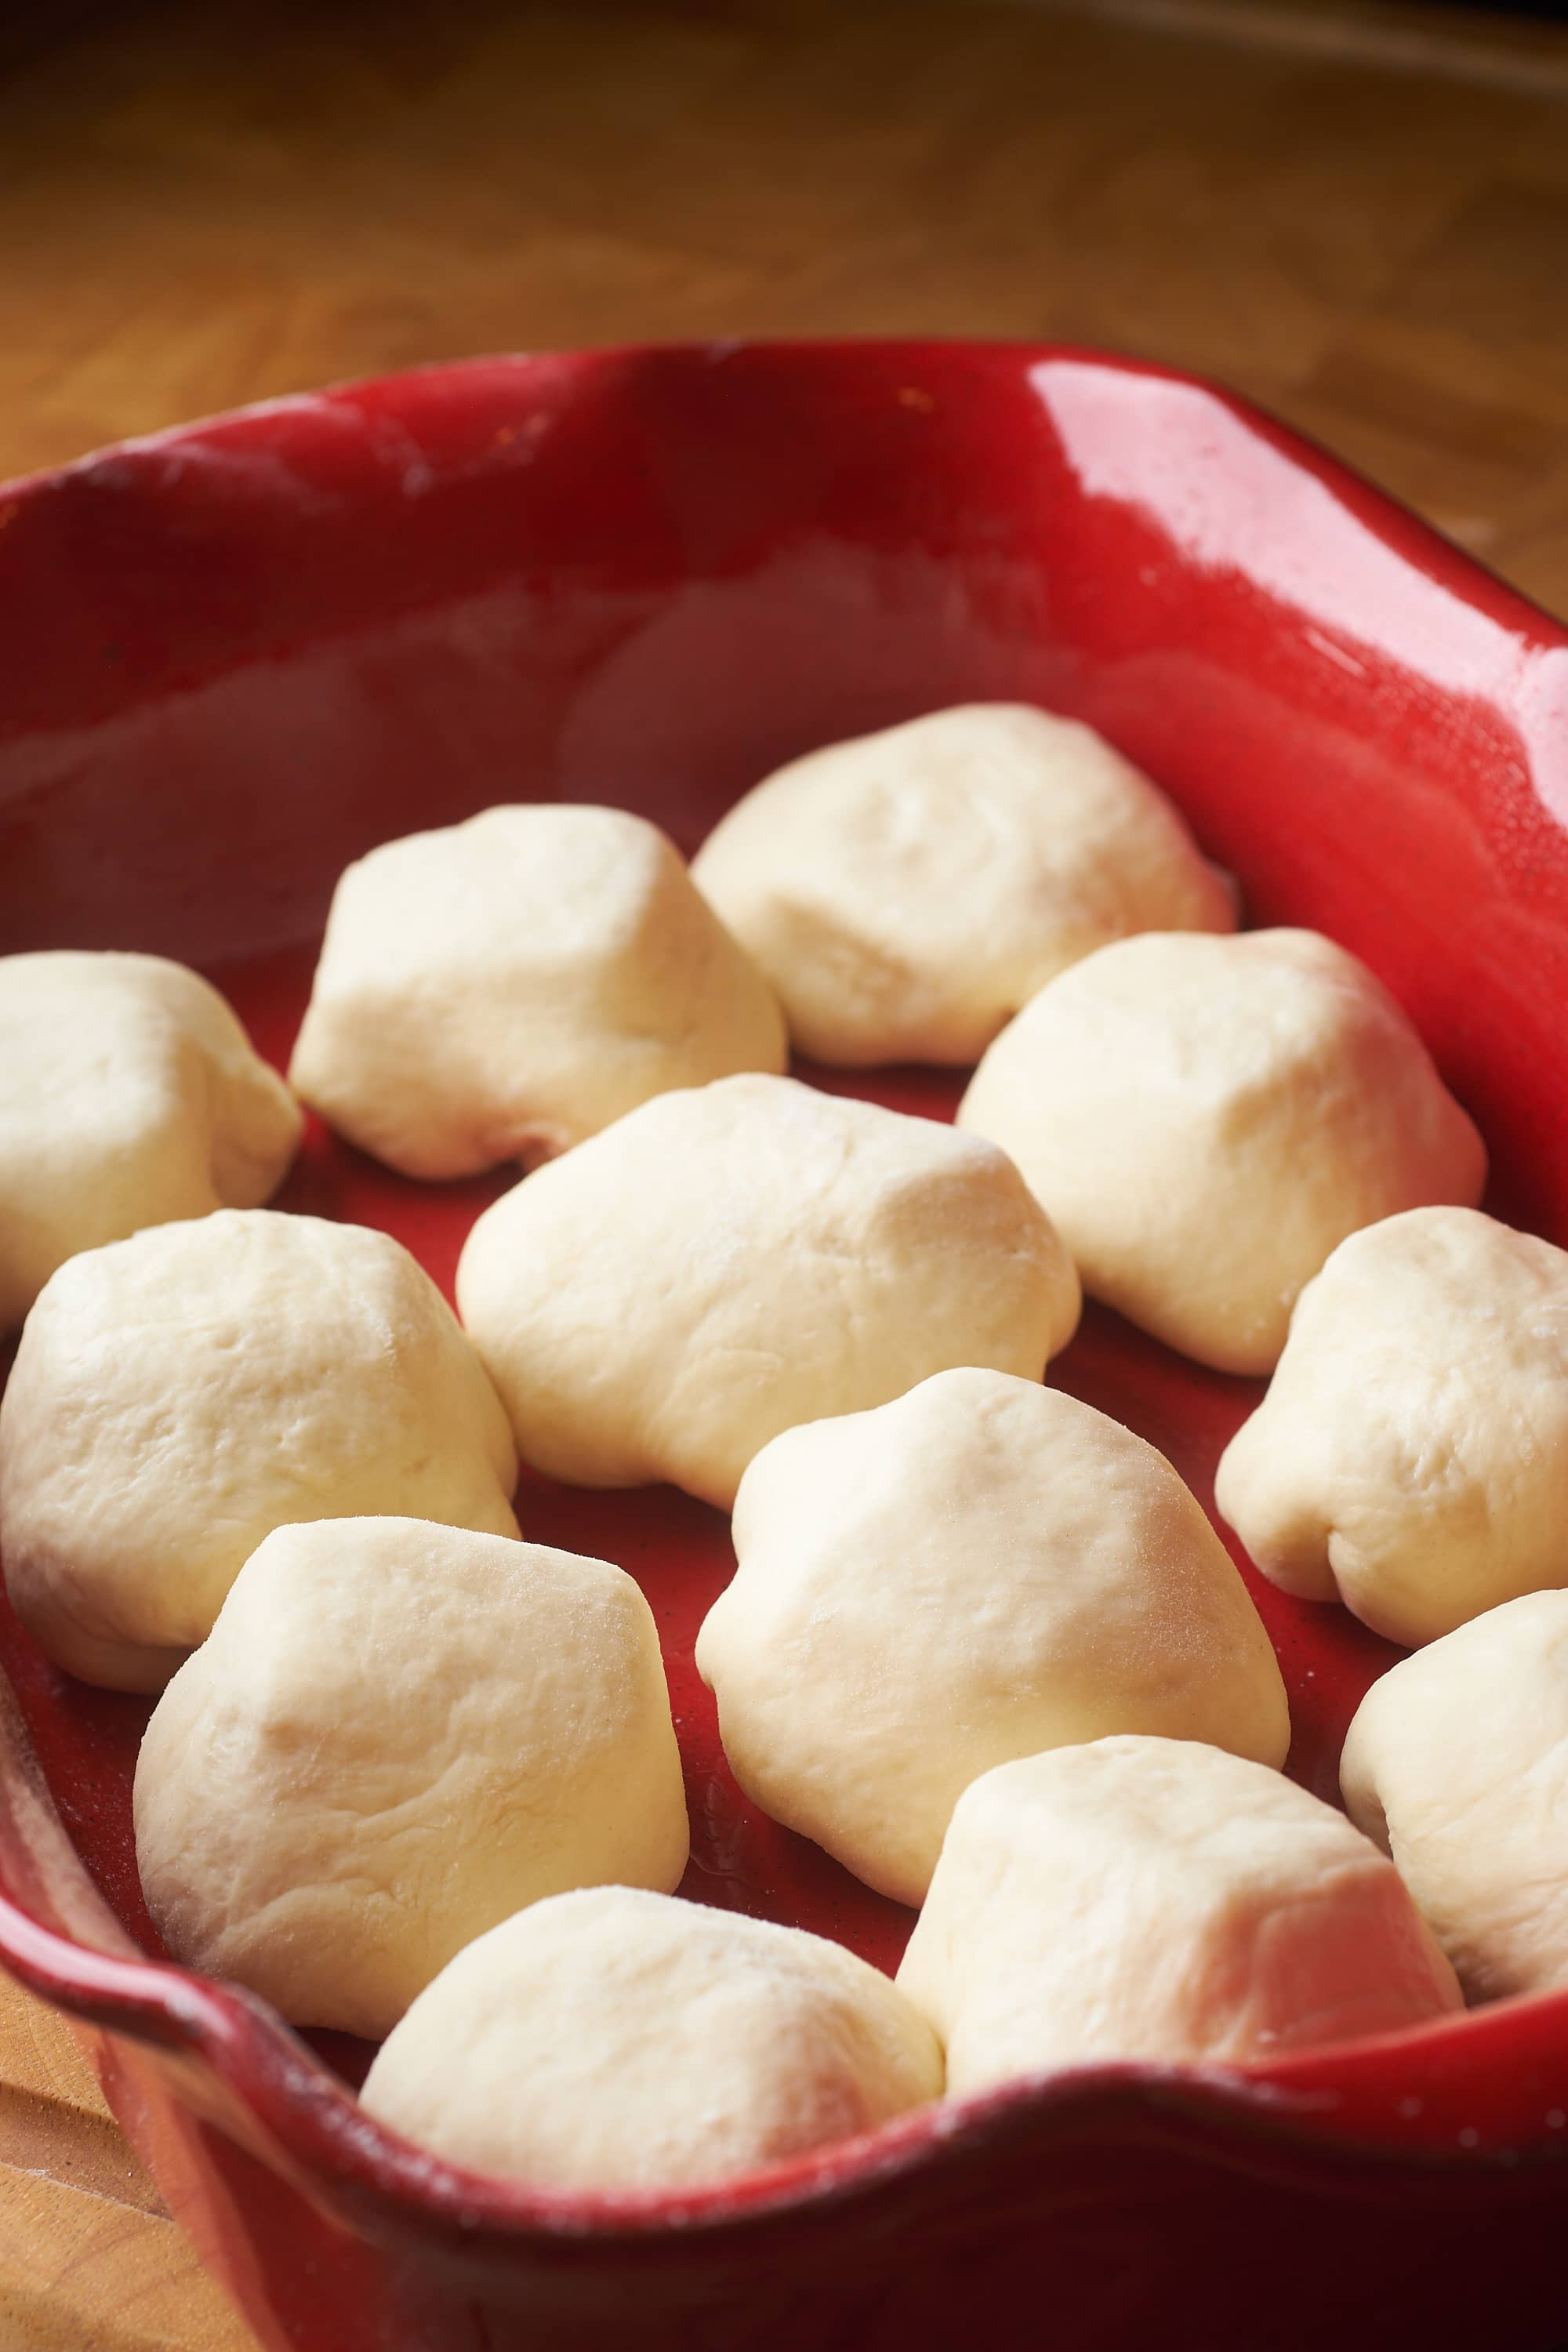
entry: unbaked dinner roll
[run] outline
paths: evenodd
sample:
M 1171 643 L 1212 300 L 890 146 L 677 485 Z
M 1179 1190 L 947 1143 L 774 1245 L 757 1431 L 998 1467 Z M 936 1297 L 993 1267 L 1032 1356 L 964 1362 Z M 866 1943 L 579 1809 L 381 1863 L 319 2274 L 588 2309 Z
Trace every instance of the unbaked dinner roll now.
M 1299 1300 L 1285 1351 L 1266 1399 L 1228 1445 L 1216 1475 L 1216 1504 L 1262 1571 L 1285 1590 L 1313 1601 L 1340 1599 L 1372 1629 L 1406 1646 L 1428 1642 L 1515 1595 L 1568 1582 L 1568 1253 L 1472 1210 L 1428 1208 L 1382 1222 L 1342 1244 Z
M 782 1016 L 766 982 L 694 887 L 676 849 L 656 825 L 619 809 L 540 804 L 493 807 L 458 825 L 397 840 L 373 850 L 341 877 L 289 1076 L 299 1093 L 353 1142 L 413 1177 L 454 1178 L 515 1158 L 530 1165 L 574 1145 L 650 1097 L 745 1069 L 782 1070 L 787 1050 Z
M 134 1779 L 136 1853 L 148 1907 L 172 1957 L 259 1992 L 293 2021 L 380 2038 L 458 1950 L 526 1905 L 569 1889 L 615 1882 L 672 1890 L 687 1864 L 688 1830 L 680 1765 L 653 1616 L 632 1578 L 601 1559 L 391 1516 L 288 1526 L 268 1536 L 241 1570 L 204 1645 L 181 1667 L 153 1710 Z
M 726 1507 L 747 1464 L 763 1444 L 796 1423 L 880 1403 L 946 1366 L 973 1361 L 1035 1378 L 1075 1328 L 1080 1301 L 1071 1263 L 1013 1165 L 998 1150 L 938 1124 L 770 1076 L 742 1076 L 661 1097 L 517 1186 L 479 1218 L 462 1254 L 457 1285 L 461 1315 L 507 1405 L 524 1459 L 569 1483 L 612 1486 L 665 1478 Z
M 1204 860 L 1176 809 L 1148 779 L 1089 727 L 1022 705 L 959 706 L 797 759 L 755 787 L 718 825 L 693 862 L 692 877 L 774 984 L 798 1048 L 827 1064 L 973 1063 L 1006 1020 L 1057 972 L 1106 941 L 1144 929 L 1230 930 L 1236 919 L 1230 888 Z
M 1318 2044 L 1402 2031 L 1461 2006 L 1454 1976 L 1394 1868 L 1342 1815 L 1275 1772 L 1200 1743 L 1127 1736 L 1056 1750 L 998 1768 L 973 1784 L 960 1801 L 898 1979 L 945 2043 L 948 2092 L 961 2095 L 1027 2072 L 1119 2060 L 1244 2064 Z
M 1552 1590 L 1520 1597 L 1469 1622 L 1389 1671 L 1370 1689 L 1352 1724 L 1342 1756 L 1341 1785 L 1351 1817 L 1389 1853 L 1472 1998 L 1480 2000 L 1568 1985 L 1568 1591 Z
M 741 1485 L 733 1523 L 739 1570 L 701 1626 L 695 1662 L 717 1695 L 723 1747 L 741 1788 L 773 1817 L 816 1841 L 877 1889 L 911 1905 L 923 1897 L 955 1804 L 969 1783 L 1000 1762 L 1120 1730 L 1214 1741 L 1279 1767 L 1290 1741 L 1286 1696 L 1271 1645 L 1241 1579 L 1194 1498 L 1163 1456 L 1119 1423 L 1068 1396 L 996 1371 L 946 1370 L 880 1409 L 791 1429 L 756 1456 Z
M 510 1499 L 517 1465 L 504 1412 L 478 1359 L 435 1286 L 398 1242 L 366 1228 L 258 1210 L 160 1226 L 70 1259 L 49 1281 L 29 1316 L 0 1409 L 0 1552 L 16 1612 L 52 1659 L 90 1682 L 155 1692 L 206 1634 L 242 1563 L 271 1529 L 294 1521 L 386 1513 L 515 1536 Z
M 495 1928 L 461 1954 L 416 2002 L 373 2063 L 362 2097 L 371 2114 L 450 2161 L 559 2189 L 655 2189 L 708 2181 L 802 2156 L 879 2125 L 941 2095 L 943 2070 L 932 2031 L 886 1977 L 840 1947 L 795 1928 L 629 1889 L 609 1887 L 546 1900 Z
M 1226 939 L 1152 934 L 1102 949 L 1044 989 L 988 1051 L 959 1108 L 959 1125 L 997 1141 L 1016 1160 L 1072 1252 L 1086 1290 L 1184 1354 L 1232 1373 L 1266 1373 L 1279 1356 L 1296 1297 L 1338 1243 L 1356 1229 L 1417 1204 L 1479 1200 L 1487 1167 L 1478 1131 L 1444 1086 L 1415 1028 L 1387 992 L 1354 957 L 1314 932 L 1278 929 Z
M 0 1332 L 20 1324 L 46 1281 L 69 1256 L 165 1221 L 202 1216 L 224 1205 L 251 1208 L 267 1199 L 284 1176 L 300 1139 L 303 1118 L 284 1083 L 252 1049 L 240 1024 L 218 992 L 192 971 L 163 959 L 138 954 L 59 950 L 0 957 Z

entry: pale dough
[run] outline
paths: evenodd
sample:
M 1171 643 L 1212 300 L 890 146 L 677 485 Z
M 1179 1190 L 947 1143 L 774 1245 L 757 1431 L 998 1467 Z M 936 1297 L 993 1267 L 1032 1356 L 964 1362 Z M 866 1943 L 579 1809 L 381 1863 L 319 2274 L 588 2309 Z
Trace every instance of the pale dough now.
M 686 1868 L 688 1832 L 681 1771 L 654 1620 L 633 1579 L 602 1560 L 395 1516 L 290 1525 L 268 1535 L 239 1572 L 205 1643 L 181 1667 L 153 1710 L 134 1779 L 137 1862 L 149 1909 L 172 1958 L 258 1991 L 293 2021 L 381 2038 L 458 1950 L 526 1905 L 569 1889 L 614 1882 L 672 1890 Z
M 283 1082 L 254 1052 L 239 1022 L 218 992 L 192 971 L 163 959 L 138 954 L 58 950 L 0 957 L 0 1332 L 20 1324 L 46 1281 L 69 1256 L 165 1221 L 202 1216 L 222 1206 L 252 1207 L 265 1201 L 283 1178 L 300 1140 L 303 1117 Z
M 942 2093 L 942 2068 L 933 2032 L 887 1978 L 838 1946 L 793 1927 L 625 1888 L 607 1887 L 544 1901 L 492 1930 L 454 1960 L 389 2038 L 364 2083 L 363 2104 L 374 2116 L 449 2161 L 560 2190 L 658 2189 L 712 2180 L 795 2158 L 872 2128 Z
M 1026 706 L 960 706 L 794 761 L 748 793 L 719 824 L 693 862 L 692 877 L 775 986 L 796 1047 L 826 1063 L 860 1066 L 901 1060 L 972 1064 L 1005 1023 L 1052 976 L 1105 941 L 1150 928 L 1228 931 L 1236 919 L 1231 890 L 1202 856 L 1177 810 L 1154 785 L 1089 727 Z
M 676 849 L 656 826 L 623 810 L 541 803 L 494 807 L 455 827 L 409 836 L 373 850 L 341 877 L 289 1076 L 299 1094 L 354 1143 L 410 1176 L 449 1179 L 516 1158 L 530 1165 L 574 1145 L 650 1097 L 744 1069 L 783 1070 L 787 1049 L 782 1015 L 766 982 L 696 889 Z
M 153 1692 L 206 1635 L 240 1566 L 271 1529 L 289 1522 L 386 1512 L 515 1536 L 510 1499 L 517 1465 L 505 1415 L 480 1363 L 435 1286 L 396 1241 L 362 1227 L 256 1209 L 159 1226 L 68 1260 L 47 1285 L 28 1318 L 0 1409 L 0 1552 L 16 1612 L 52 1659 L 90 1682 Z
M 1487 1172 L 1484 1147 L 1469 1118 L 1446 1089 L 1416 1031 L 1388 992 L 1354 957 L 1314 932 L 1278 929 L 1226 939 L 1152 934 L 1102 949 L 1044 989 L 988 1051 L 960 1107 L 958 1124 L 997 1141 L 1016 1161 L 1074 1255 L 1085 1289 L 1183 1353 L 1229 1372 L 1266 1373 L 1279 1359 L 1297 1295 L 1341 1240 L 1362 1226 L 1421 1203 L 1479 1200 Z
M 1267 1397 L 1229 1444 L 1216 1475 L 1216 1504 L 1259 1568 L 1281 1588 L 1312 1601 L 1340 1600 L 1373 1630 L 1406 1646 L 1431 1641 L 1500 1602 L 1568 1579 L 1568 1253 L 1469 1209 L 1426 1208 L 1387 1220 L 1343 1242 L 1300 1298 L 1284 1353 Z
M 1075 1328 L 1080 1299 L 1069 1259 L 1011 1162 L 999 1151 L 943 1124 L 824 1094 L 784 1077 L 742 1076 L 661 1097 L 518 1185 L 479 1219 L 459 1262 L 457 1291 L 463 1319 L 507 1404 L 523 1458 L 569 1483 L 616 1486 L 665 1478 L 727 1508 L 746 1465 L 763 1444 L 795 1423 L 881 1403 L 948 1365 L 975 1361 L 1035 1378 Z
M 948 2092 L 962 2095 L 1024 2073 L 1121 2060 L 1244 2065 L 1312 2045 L 1394 2032 L 1455 2011 L 1462 2004 L 1454 1976 L 1393 1867 L 1342 1814 L 1273 1771 L 1199 1743 L 1126 1736 L 1055 1750 L 992 1770 L 960 1799 L 930 1893 L 899 1973 L 900 1985 L 931 2021 L 945 2045 Z
M 1342 1758 L 1342 1788 L 1351 1817 L 1390 1854 L 1472 1999 L 1479 2000 L 1568 1986 L 1568 1591 L 1529 1593 L 1479 1616 L 1387 1672 L 1369 1691 L 1350 1727 Z
M 741 1788 L 773 1816 L 816 1841 L 877 1889 L 910 1904 L 923 1898 L 955 1802 L 979 1774 L 1018 1756 L 1125 1729 L 1214 1741 L 1279 1767 L 1290 1741 L 1285 1690 L 1268 1638 L 1240 1578 L 1196 1501 L 1162 1454 L 1109 1417 L 1062 1393 L 999 1372 L 954 1369 L 877 1410 L 792 1429 L 762 1451 L 742 1479 L 733 1518 L 739 1572 L 710 1611 L 695 1646 L 697 1666 L 716 1692 L 723 1747 Z

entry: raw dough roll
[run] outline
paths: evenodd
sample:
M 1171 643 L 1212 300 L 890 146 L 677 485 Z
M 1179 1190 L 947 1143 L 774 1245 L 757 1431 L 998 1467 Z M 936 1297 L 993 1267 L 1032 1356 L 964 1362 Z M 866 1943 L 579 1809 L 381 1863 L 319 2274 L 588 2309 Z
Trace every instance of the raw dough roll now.
M 303 1117 L 281 1078 L 253 1051 L 239 1022 L 218 992 L 192 971 L 163 959 L 136 954 L 47 951 L 0 958 L 0 1332 L 20 1324 L 46 1281 L 68 1258 L 157 1223 L 203 1216 L 221 1206 L 252 1207 L 266 1200 L 283 1178 L 300 1140 Z
M 1484 1148 L 1471 1121 L 1444 1087 L 1412 1023 L 1363 964 L 1319 934 L 1279 929 L 1227 939 L 1150 935 L 1105 948 L 1044 989 L 987 1053 L 962 1103 L 957 1122 L 1009 1150 L 1061 1233 L 1088 1291 L 1182 1352 L 1228 1372 L 1266 1373 L 1279 1359 L 1297 1295 L 1346 1234 L 1384 1217 L 1424 1203 L 1478 1201 L 1487 1171 Z
M 1080 1302 L 1071 1263 L 1013 1165 L 999 1150 L 940 1125 L 769 1076 L 742 1076 L 658 1098 L 514 1188 L 478 1220 L 458 1265 L 461 1316 L 506 1402 L 523 1457 L 573 1484 L 616 1486 L 665 1478 L 726 1507 L 747 1463 L 766 1442 L 796 1423 L 879 1403 L 952 1363 L 979 1362 L 1035 1378 L 1073 1333 Z
M 1023 705 L 962 706 L 806 755 L 756 786 L 718 825 L 693 862 L 692 877 L 773 983 L 798 1048 L 824 1062 L 853 1066 L 900 1061 L 972 1064 L 1005 1023 L 1054 974 L 1107 941 L 1144 929 L 1230 930 L 1236 919 L 1231 890 L 1202 857 L 1179 813 L 1158 789 L 1090 728 Z
M 1402 2031 L 1461 2006 L 1454 1976 L 1392 1865 L 1336 1811 L 1260 1766 L 1191 1741 L 1118 1737 L 1030 1758 L 987 1773 L 962 1797 L 898 1980 L 944 2040 L 949 2093 L 963 2094 L 1032 2071 L 1119 2060 L 1244 2064 L 1306 2047 Z
M 435 1286 L 396 1241 L 364 1228 L 257 1209 L 159 1226 L 71 1259 L 50 1279 L 29 1317 L 0 1409 L 0 1552 L 16 1614 L 51 1657 L 84 1679 L 119 1688 L 155 1692 L 208 1632 L 242 1563 L 273 1528 L 301 1520 L 391 1513 L 516 1536 L 510 1499 L 517 1465 L 504 1412 L 477 1357 Z
M 1212 1740 L 1278 1767 L 1290 1742 L 1285 1690 L 1268 1638 L 1240 1578 L 1196 1501 L 1162 1454 L 1110 1418 L 1059 1392 L 996 1372 L 956 1369 L 879 1409 L 790 1430 L 759 1454 L 742 1482 L 733 1521 L 739 1571 L 701 1627 L 695 1662 L 717 1694 L 723 1747 L 742 1788 L 770 1814 L 816 1841 L 877 1889 L 911 1905 L 923 1898 L 955 1802 L 976 1777 L 1017 1756 L 1121 1730 Z
M 427 1178 L 459 1177 L 514 1158 L 529 1165 L 574 1145 L 652 1096 L 746 1069 L 783 1070 L 786 1050 L 783 1018 L 765 981 L 693 885 L 676 849 L 654 824 L 618 809 L 542 804 L 499 806 L 451 828 L 409 836 L 373 850 L 341 877 L 290 1076 L 300 1094 L 351 1140 L 406 1174 Z
M 176 1960 L 246 1984 L 295 2021 L 381 2038 L 458 1950 L 526 1905 L 571 1888 L 616 1882 L 671 1890 L 682 1876 L 689 1845 L 681 1770 L 653 1616 L 633 1580 L 602 1560 L 403 1517 L 339 1518 L 276 1529 L 242 1567 L 205 1643 L 178 1671 L 153 1713 L 134 1781 L 137 1857 L 150 1913 Z
M 640 2189 L 710 2181 L 801 2156 L 877 2126 L 941 2094 L 941 2057 L 931 2029 L 887 1978 L 838 1946 L 795 1928 L 626 1889 L 608 1887 L 548 1900 L 498 1927 L 460 1955 L 416 2003 L 373 2064 L 362 2097 L 371 2114 L 454 2163 L 521 2178 L 544 2189 Z
M 1535 1991 L 1568 1983 L 1568 1591 L 1526 1594 L 1477 1618 L 1385 1674 L 1369 1691 L 1350 1727 L 1342 1759 L 1342 1788 L 1352 1819 L 1389 1853 L 1473 2000 Z
M 1426 1643 L 1521 1593 L 1568 1582 L 1568 1253 L 1468 1209 L 1426 1208 L 1387 1220 L 1344 1241 L 1299 1299 L 1287 1345 L 1267 1398 L 1229 1444 L 1216 1475 L 1216 1504 L 1262 1571 L 1283 1589 L 1312 1601 L 1340 1599 L 1372 1629 L 1406 1646 Z

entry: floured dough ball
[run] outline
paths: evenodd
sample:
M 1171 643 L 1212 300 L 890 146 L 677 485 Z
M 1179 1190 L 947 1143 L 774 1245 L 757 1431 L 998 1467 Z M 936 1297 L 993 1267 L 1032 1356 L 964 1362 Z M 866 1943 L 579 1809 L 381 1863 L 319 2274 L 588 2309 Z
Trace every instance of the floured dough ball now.
M 177 1673 L 153 1712 L 134 1779 L 136 1854 L 150 1914 L 175 1960 L 246 1984 L 295 2021 L 381 2038 L 458 1951 L 524 1906 L 572 1888 L 613 1882 L 671 1890 L 687 1864 L 688 1830 L 680 1765 L 653 1616 L 632 1578 L 602 1560 L 403 1517 L 336 1518 L 274 1530 L 243 1566 L 205 1643 Z
M 492 1930 L 459 1956 L 416 2002 L 374 2063 L 362 2095 L 372 2115 L 450 2161 L 558 2189 L 638 2189 L 694 2184 L 784 2161 L 869 2129 L 941 2094 L 943 2070 L 932 2031 L 886 1977 L 840 1947 L 798 1929 L 626 1888 L 606 1887 L 544 1901 Z
M 1202 856 L 1177 810 L 1152 782 L 1089 727 L 1024 706 L 999 704 L 955 708 L 797 759 L 756 787 L 719 824 L 692 865 L 693 878 L 778 991 L 795 1045 L 825 1063 L 859 1066 L 902 1060 L 972 1064 L 1004 1024 L 1054 974 L 1109 940 L 1146 929 L 1229 931 L 1236 919 L 1230 889 Z
M 0 958 L 0 1331 L 19 1325 L 48 1277 L 70 1256 L 165 1221 L 200 1217 L 224 1205 L 250 1208 L 266 1200 L 282 1180 L 299 1143 L 303 1117 L 282 1080 L 254 1052 L 238 1020 L 216 991 L 192 971 L 157 957 L 107 952 L 44 951 Z
M 944 2041 L 949 2093 L 964 2094 L 1030 2071 L 1121 2060 L 1245 2065 L 1310 2046 L 1399 2032 L 1460 2007 L 1454 1976 L 1394 1868 L 1340 1812 L 1261 1766 L 1197 1743 L 1125 1736 L 1054 1750 L 990 1771 L 962 1797 L 898 1980 Z
M 1471 1997 L 1480 2000 L 1568 1986 L 1568 1591 L 1531 1593 L 1478 1617 L 1385 1674 L 1369 1691 L 1351 1726 L 1342 1757 L 1342 1790 L 1352 1821 L 1388 1852 Z
M 494 807 L 455 827 L 413 835 L 374 849 L 341 877 L 290 1076 L 297 1091 L 349 1139 L 405 1174 L 450 1179 L 515 1158 L 530 1164 L 569 1149 L 652 1096 L 743 1070 L 782 1071 L 787 1053 L 783 1019 L 766 982 L 698 892 L 672 843 L 652 824 L 618 809 L 542 804 Z
M 1340 1599 L 1372 1629 L 1406 1646 L 1433 1640 L 1505 1600 L 1568 1580 L 1568 1253 L 1470 1210 L 1429 1208 L 1387 1220 L 1343 1242 L 1300 1298 L 1280 1364 L 1264 1402 L 1230 1442 L 1216 1475 L 1216 1504 L 1262 1571 L 1285 1590 L 1314 1601 Z
M 1279 1767 L 1290 1742 L 1286 1695 L 1269 1640 L 1241 1580 L 1195 1499 L 1161 1454 L 1110 1418 L 1062 1393 L 998 1372 L 956 1369 L 877 1410 L 789 1430 L 756 1457 L 742 1483 L 733 1520 L 739 1570 L 701 1626 L 695 1662 L 717 1695 L 722 1744 L 741 1788 L 775 1819 L 816 1840 L 873 1887 L 908 1904 L 923 1898 L 956 1801 L 975 1778 L 1013 1758 L 1124 1729 L 1212 1741 Z
M 1356 958 L 1313 932 L 1279 929 L 1225 939 L 1153 934 L 1104 948 L 1045 989 L 988 1051 L 960 1107 L 958 1124 L 997 1141 L 1016 1161 L 1073 1254 L 1086 1290 L 1183 1353 L 1231 1373 L 1266 1373 L 1279 1356 L 1296 1297 L 1338 1243 L 1356 1229 L 1417 1204 L 1479 1200 L 1487 1171 L 1484 1146 L 1468 1116 L 1445 1088 L 1417 1033 L 1393 998 Z
M 462 1318 L 507 1403 L 522 1455 L 540 1469 L 574 1484 L 614 1486 L 665 1478 L 727 1508 L 748 1461 L 769 1440 L 797 1423 L 880 1403 L 953 1363 L 984 1363 L 1035 1379 L 1075 1328 L 1080 1301 L 1071 1262 L 1006 1156 L 940 1123 L 820 1093 L 789 1079 L 744 1076 L 658 1098 L 512 1190 L 479 1219 L 462 1255 L 457 1286 Z
M 0 1546 L 10 1598 L 23 1622 L 54 1661 L 91 1683 L 155 1692 L 208 1632 L 241 1565 L 271 1529 L 295 1521 L 386 1513 L 516 1536 L 510 1501 L 517 1464 L 504 1412 L 478 1358 L 435 1286 L 396 1241 L 365 1228 L 258 1210 L 161 1226 L 69 1260 L 47 1285 L 28 1318 L 0 1410 Z

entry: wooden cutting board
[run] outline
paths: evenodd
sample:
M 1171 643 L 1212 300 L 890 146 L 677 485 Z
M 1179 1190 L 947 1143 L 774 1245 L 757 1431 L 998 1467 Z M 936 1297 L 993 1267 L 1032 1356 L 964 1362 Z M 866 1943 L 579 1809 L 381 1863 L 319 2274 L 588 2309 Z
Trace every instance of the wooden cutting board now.
M 62 2018 L 0 1972 L 0 2346 L 4 2352 L 258 2352 L 254 2338 L 204 2270 L 109 2113 L 89 2063 Z

